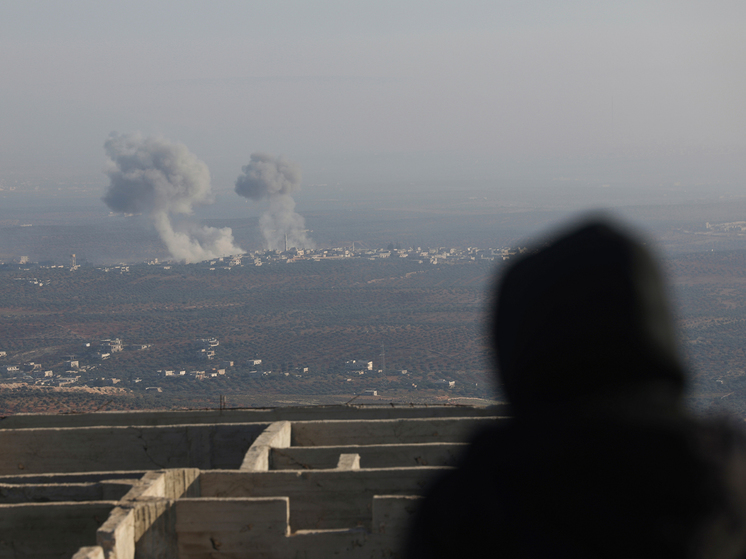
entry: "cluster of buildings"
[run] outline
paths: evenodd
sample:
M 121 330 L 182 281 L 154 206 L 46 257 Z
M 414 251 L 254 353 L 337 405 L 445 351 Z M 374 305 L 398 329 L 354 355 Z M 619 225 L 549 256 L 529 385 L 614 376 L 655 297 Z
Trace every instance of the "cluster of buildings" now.
M 276 262 L 289 263 L 300 261 L 314 261 L 348 259 L 365 259 L 372 260 L 390 258 L 405 258 L 423 264 L 438 264 L 471 261 L 503 261 L 527 249 L 506 247 L 498 248 L 480 248 L 476 247 L 456 248 L 443 247 L 427 248 L 419 247 L 395 248 L 391 245 L 386 248 L 357 248 L 353 246 L 311 249 L 303 248 L 288 248 L 284 250 L 265 250 L 255 251 L 213 259 L 199 264 L 212 269 L 224 268 L 228 269 L 241 266 L 260 266 Z M 72 266 L 56 264 L 52 262 L 31 262 L 28 256 L 22 256 L 15 263 L 23 269 L 36 268 L 57 268 L 75 271 L 81 267 L 73 256 Z M 746 221 L 721 224 L 707 224 L 707 229 L 713 231 L 739 231 L 746 228 Z M 103 272 L 124 274 L 130 271 L 130 265 L 120 264 L 115 266 L 96 267 Z M 160 261 L 156 258 L 146 262 L 147 265 L 161 266 L 165 269 L 171 269 L 174 263 Z M 45 284 L 36 278 L 16 278 L 41 286 Z
M 113 338 L 111 339 L 106 339 L 101 341 L 97 347 L 96 354 L 97 359 L 102 361 L 107 359 L 112 356 L 112 354 L 124 351 L 125 349 L 135 351 L 143 350 L 152 346 L 149 344 L 132 344 L 124 345 L 120 338 Z M 92 347 L 90 343 L 85 343 L 84 347 L 89 350 Z
M 85 342 L 81 348 L 83 356 L 88 363 L 84 364 L 72 355 L 63 361 L 45 365 L 41 363 L 32 361 L 1 364 L 0 371 L 6 379 L 15 383 L 29 384 L 39 386 L 58 386 L 63 387 L 77 384 L 83 376 L 87 382 L 93 382 L 99 385 L 103 384 L 114 385 L 119 383 L 122 379 L 105 377 L 97 378 L 92 377 L 93 372 L 98 366 L 99 362 L 109 359 L 113 354 L 127 350 L 143 350 L 149 348 L 150 344 L 133 344 L 125 345 L 120 338 L 108 338 L 97 343 Z M 7 351 L 0 351 L 0 359 L 7 360 L 8 356 Z
M 149 348 L 150 344 L 125 344 L 122 339 L 116 337 L 82 344 L 82 361 L 71 355 L 65 361 L 45 365 L 34 361 L 2 364 L 9 359 L 6 351 L 0 350 L 0 373 L 7 381 L 38 386 L 112 386 L 122 383 L 122 379 L 105 375 L 104 370 L 93 372 L 97 367 L 102 366 L 109 372 L 111 368 L 100 364 L 125 350 L 136 351 Z M 297 367 L 288 371 L 277 371 L 262 368 L 263 360 L 257 357 L 236 361 L 223 359 L 219 360 L 216 353 L 220 343 L 216 337 L 198 338 L 191 342 L 185 360 L 200 363 L 199 365 L 157 369 L 153 373 L 131 378 L 125 385 L 140 386 L 150 390 L 162 391 L 162 387 L 148 385 L 180 379 L 203 380 L 225 378 L 229 376 L 236 378 L 256 379 L 268 377 L 274 373 L 280 376 L 303 378 L 309 371 L 309 367 Z M 342 372 L 351 377 L 346 379 L 349 383 L 365 374 L 376 372 L 380 375 L 386 376 L 386 371 L 381 369 L 375 370 L 373 361 L 365 359 L 351 359 L 331 368 L 331 372 Z M 443 379 L 430 383 L 442 388 L 453 388 L 456 382 Z M 377 396 L 378 392 L 374 389 L 367 389 L 363 395 Z M 388 373 L 407 375 L 407 370 L 395 370 Z M 411 387 L 416 389 L 417 385 L 413 383 Z
M 95 369 L 96 365 L 80 366 L 78 360 L 69 360 L 64 363 L 62 368 L 57 367 L 58 371 L 56 373 L 53 368 L 48 368 L 39 363 L 31 361 L 18 364 L 11 364 L 3 365 L 0 369 L 8 381 L 9 379 L 17 383 L 31 384 L 41 386 L 68 386 L 76 383 L 80 378 L 82 373 Z M 0 357 L 6 357 L 6 351 L 0 352 Z
M 225 375 L 227 370 L 235 367 L 237 362 L 230 360 L 222 360 L 219 365 L 214 365 L 208 368 L 191 370 L 183 369 L 159 369 L 156 372 L 159 377 L 182 378 L 188 378 L 200 380 L 220 377 Z M 203 362 L 208 361 L 217 362 L 216 349 L 220 344 L 219 340 L 214 337 L 195 339 L 191 344 L 191 356 L 194 360 Z M 262 359 L 252 358 L 239 363 L 239 366 L 254 367 L 262 363 Z
M 355 360 L 349 360 L 345 362 L 344 367 L 346 371 L 351 372 L 358 372 L 373 371 L 373 361 Z
M 123 386 L 138 387 L 150 392 L 161 392 L 173 383 L 181 380 L 204 381 L 223 378 L 264 379 L 271 376 L 304 378 L 309 372 L 309 367 L 297 367 L 288 371 L 276 371 L 261 368 L 262 359 L 254 358 L 239 361 L 223 360 L 212 366 L 181 367 L 158 369 L 151 374 L 130 379 L 131 385 L 120 378 L 105 376 L 95 370 L 100 364 L 84 364 L 71 356 L 68 360 L 49 368 L 37 362 L 27 362 L 16 364 L 3 364 L 0 370 L 7 382 L 44 387 L 70 387 Z M 104 360 L 113 354 L 129 349 L 144 349 L 147 345 L 125 345 L 120 338 L 104 339 L 92 349 L 90 343 L 85 344 L 94 359 Z M 350 383 L 368 373 L 376 373 L 380 376 L 385 372 L 380 369 L 374 369 L 373 361 L 362 359 L 342 361 L 335 370 L 351 376 L 345 379 Z M 216 338 L 206 338 L 193 341 L 191 352 L 198 348 L 195 360 L 214 360 L 214 349 L 220 344 Z M 425 382 L 430 388 L 453 389 L 457 383 L 444 377 Z M 369 385 L 357 394 L 364 396 L 378 397 L 380 388 L 369 388 L 370 384 L 365 382 Z M 402 375 L 403 380 L 409 371 L 396 369 L 388 372 L 389 378 L 391 374 Z M 7 358 L 7 352 L 0 350 L 0 359 Z M 202 351 L 213 353 L 211 357 L 204 357 Z M 411 383 L 411 389 L 417 389 L 417 384 Z M 406 381 L 407 386 L 412 381 Z
M 441 247 L 424 249 L 420 247 L 403 249 L 398 248 L 362 249 L 356 249 L 352 247 L 336 247 L 338 248 L 306 249 L 291 248 L 283 251 L 271 250 L 258 251 L 211 260 L 203 263 L 213 269 L 218 267 L 229 268 L 248 265 L 259 266 L 266 264 L 280 262 L 290 263 L 300 261 L 314 261 L 348 259 L 365 259 L 372 260 L 390 258 L 407 258 L 421 264 L 428 263 L 432 264 L 453 263 L 460 261 L 485 261 L 506 260 L 521 251 L 521 249 L 505 248 L 495 248 L 481 249 L 476 247 L 456 248 Z
M 214 367 L 206 370 L 180 370 L 160 369 L 155 372 L 159 375 L 168 378 L 178 379 L 181 378 L 189 378 L 198 380 L 202 380 L 210 378 L 216 378 L 225 375 L 227 369 Z
M 202 380 L 222 377 L 226 375 L 226 371 L 238 366 L 244 370 L 248 368 L 252 369 L 245 373 L 251 376 L 255 374 L 267 376 L 273 372 L 252 370 L 262 364 L 262 359 L 252 358 L 238 362 L 231 360 L 222 360 L 217 364 L 206 368 L 200 367 L 189 369 L 176 368 L 172 369 L 158 369 L 156 373 L 157 377 L 173 379 L 191 379 Z M 190 345 L 189 354 L 193 360 L 200 362 L 218 362 L 216 350 L 220 343 L 216 337 L 195 339 Z
M 746 231 L 746 221 L 735 221 L 737 222 L 714 223 L 706 222 L 705 227 L 708 232 L 727 233 L 741 233 Z
M 213 337 L 214 338 L 201 339 L 195 340 L 192 345 L 196 353 L 196 359 L 206 361 L 215 359 L 215 348 L 219 345 L 219 341 Z

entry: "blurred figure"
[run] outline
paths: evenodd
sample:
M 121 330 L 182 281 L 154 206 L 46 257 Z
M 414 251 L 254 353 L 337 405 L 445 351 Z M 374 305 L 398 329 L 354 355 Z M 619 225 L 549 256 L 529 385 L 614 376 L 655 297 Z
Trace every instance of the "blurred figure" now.
M 742 436 L 724 421 L 702 421 L 691 416 L 683 407 L 684 373 L 676 348 L 676 337 L 659 271 L 644 245 L 616 226 L 599 219 L 574 228 L 512 264 L 499 282 L 491 329 L 501 383 L 512 407 L 512 417 L 477 435 L 459 467 L 434 483 L 411 530 L 407 551 L 408 558 L 504 557 L 509 558 L 746 558 L 746 445 Z

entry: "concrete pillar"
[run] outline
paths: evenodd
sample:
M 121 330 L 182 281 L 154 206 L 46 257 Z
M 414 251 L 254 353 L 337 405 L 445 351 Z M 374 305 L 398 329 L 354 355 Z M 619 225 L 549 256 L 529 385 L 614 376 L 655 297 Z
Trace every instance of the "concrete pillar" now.
M 360 454 L 340 454 L 337 466 L 337 470 L 360 470 Z
M 136 502 L 134 511 L 135 523 L 135 556 L 139 558 L 156 559 L 171 559 L 178 556 L 175 527 L 176 522 L 174 500 L 154 497 L 143 497 Z
M 103 549 L 106 559 L 134 559 L 135 555 L 135 528 L 134 513 L 132 508 L 118 507 L 112 510 L 108 518 L 101 527 L 97 530 L 96 537 L 97 544 Z
M 177 499 L 183 497 L 194 497 L 199 496 L 199 478 L 200 470 L 193 468 L 180 468 L 147 472 L 132 488 L 124 497 L 123 501 L 133 501 L 145 497 L 157 497 L 171 499 Z

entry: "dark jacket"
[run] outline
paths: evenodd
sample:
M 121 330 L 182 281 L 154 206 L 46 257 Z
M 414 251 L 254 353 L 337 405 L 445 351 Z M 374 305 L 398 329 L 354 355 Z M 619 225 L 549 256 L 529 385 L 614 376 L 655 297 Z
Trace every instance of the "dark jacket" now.
M 724 421 L 706 422 L 691 417 L 682 406 L 684 375 L 676 349 L 676 339 L 659 271 L 643 244 L 606 222 L 591 222 L 565 234 L 512 265 L 499 283 L 492 327 L 500 378 L 515 416 L 477 435 L 458 468 L 437 481 L 428 493 L 409 535 L 407 557 L 624 558 L 638 557 L 703 558 L 746 557 L 746 444 L 741 434 Z

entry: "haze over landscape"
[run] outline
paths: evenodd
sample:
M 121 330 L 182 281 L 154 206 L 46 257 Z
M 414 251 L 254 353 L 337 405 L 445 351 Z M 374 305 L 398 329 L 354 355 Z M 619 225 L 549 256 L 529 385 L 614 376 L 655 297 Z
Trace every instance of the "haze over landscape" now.
M 109 4 L 74 0 L 63 4 L 47 0 L 3 5 L 0 42 L 7 55 L 2 61 L 0 164 L 4 188 L 57 186 L 86 178 L 101 192 L 102 143 L 112 130 L 165 137 L 185 145 L 210 168 L 216 195 L 229 194 L 238 173 L 254 150 L 285 155 L 302 167 L 306 184 L 326 183 L 350 190 L 369 183 L 405 181 L 549 181 L 561 178 L 593 184 L 731 183 L 743 176 L 744 128 L 744 8 L 740 2 L 615 2 L 469 1 L 456 6 L 448 2 L 320 2 L 226 3 L 217 8 L 203 1 Z
M 473 385 L 461 395 L 489 400 L 495 393 L 476 388 L 491 367 L 481 322 L 492 278 L 504 261 L 555 226 L 588 210 L 605 210 L 637 227 L 656 247 L 669 274 L 681 314 L 682 338 L 697 371 L 701 402 L 731 397 L 726 385 L 746 377 L 738 341 L 746 331 L 746 291 L 741 278 L 746 226 L 746 36 L 746 6 L 740 2 L 481 1 L 451 2 L 338 1 L 211 4 L 197 1 L 105 3 L 31 1 L 0 6 L 0 144 L 0 260 L 3 264 L 0 348 L 9 364 L 40 360 L 53 371 L 81 344 L 122 335 L 129 342 L 160 347 L 152 355 L 104 365 L 79 383 L 116 377 L 137 394 L 138 366 L 156 381 L 155 371 L 188 366 L 187 344 L 219 334 L 227 360 L 245 360 L 262 352 L 275 371 L 288 372 L 308 363 L 337 375 L 322 396 L 344 401 L 381 380 L 350 389 L 339 363 L 369 355 L 381 370 L 380 344 L 391 344 L 390 364 L 432 383 L 444 379 Z M 408 383 L 386 380 L 396 398 L 413 397 Z M 302 399 L 308 385 L 269 390 Z M 236 382 L 194 394 L 242 390 Z M 119 264 L 129 267 L 112 286 L 110 269 Z M 281 332 L 293 332 L 295 347 L 280 344 Z M 225 268 L 235 280 L 209 274 Z M 448 397 L 439 387 L 426 397 Z M 3 409 L 14 410 L 10 391 Z M 183 406 L 199 403 L 181 395 Z

